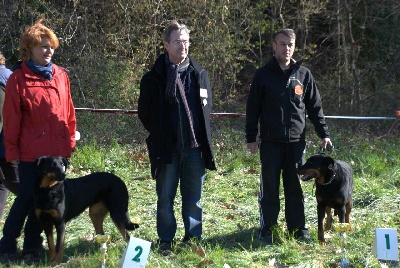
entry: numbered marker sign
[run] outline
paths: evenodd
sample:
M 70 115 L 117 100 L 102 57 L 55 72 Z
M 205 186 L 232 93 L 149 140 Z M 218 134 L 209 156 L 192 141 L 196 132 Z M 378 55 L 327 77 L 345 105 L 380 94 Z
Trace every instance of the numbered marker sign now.
M 373 252 L 372 252 L 378 259 L 383 260 L 387 260 L 398 261 L 398 250 L 397 233 L 396 229 L 388 228 L 376 228 L 375 233 L 375 237 L 373 247 Z
M 121 260 L 120 267 L 124 268 L 128 268 L 145 267 L 150 250 L 151 244 L 151 242 L 143 240 L 138 238 L 132 237 L 130 237 L 130 239 L 129 243 Z

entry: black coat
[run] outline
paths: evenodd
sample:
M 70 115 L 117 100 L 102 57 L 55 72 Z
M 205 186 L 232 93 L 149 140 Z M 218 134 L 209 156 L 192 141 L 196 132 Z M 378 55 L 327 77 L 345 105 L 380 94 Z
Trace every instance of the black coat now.
M 154 179 L 161 164 L 171 163 L 172 155 L 175 149 L 175 145 L 172 127 L 169 117 L 167 106 L 168 104 L 165 98 L 166 79 L 166 73 L 165 54 L 162 54 L 156 61 L 152 69 L 142 77 L 140 88 L 140 96 L 138 102 L 138 116 L 146 130 L 150 133 L 146 141 L 150 159 L 153 179 Z M 199 106 L 202 112 L 199 113 L 200 129 L 200 140 L 202 155 L 205 160 L 206 168 L 212 170 L 216 170 L 212 145 L 210 119 L 210 115 L 212 107 L 212 98 L 210 82 L 207 71 L 198 64 L 194 59 L 189 56 L 190 64 L 194 69 L 194 74 L 196 78 L 196 90 L 199 97 Z
M 260 125 L 260 139 L 264 141 L 273 142 L 296 142 L 305 140 L 306 126 L 306 113 L 313 124 L 317 133 L 320 138 L 327 138 L 329 135 L 322 108 L 321 98 L 310 70 L 298 63 L 293 62 L 291 69 L 286 73 L 281 69 L 277 60 L 274 56 L 266 65 L 258 69 L 255 74 L 253 80 L 247 102 L 246 115 L 246 138 L 248 143 L 255 142 L 258 134 L 258 122 Z

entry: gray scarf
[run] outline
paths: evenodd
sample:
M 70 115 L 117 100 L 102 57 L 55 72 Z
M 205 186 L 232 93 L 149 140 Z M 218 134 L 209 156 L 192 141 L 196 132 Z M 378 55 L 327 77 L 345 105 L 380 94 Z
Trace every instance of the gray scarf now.
M 189 123 L 190 127 L 190 144 L 192 148 L 199 147 L 198 143 L 196 140 L 193 124 L 193 120 L 192 115 L 187 102 L 185 93 L 184 86 L 180 77 L 179 72 L 185 71 L 188 67 L 190 62 L 188 57 L 180 64 L 173 64 L 166 55 L 167 71 L 167 82 L 165 94 L 166 101 L 171 104 L 175 104 L 178 103 L 177 90 L 181 96 Z
M 172 63 L 169 59 L 168 55 L 166 56 L 167 72 L 167 84 L 166 88 L 165 95 L 167 102 L 171 104 L 178 103 L 177 94 L 176 96 L 177 89 L 180 85 L 179 84 L 183 85 L 183 84 L 180 78 L 179 72 L 183 72 L 186 71 L 188 67 L 190 62 L 188 57 L 180 64 L 176 65 Z

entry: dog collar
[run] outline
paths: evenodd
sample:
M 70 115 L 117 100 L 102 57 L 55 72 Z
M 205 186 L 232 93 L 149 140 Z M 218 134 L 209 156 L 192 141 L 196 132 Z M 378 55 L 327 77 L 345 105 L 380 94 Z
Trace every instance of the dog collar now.
M 334 173 L 331 179 L 326 183 L 321 184 L 319 185 L 325 186 L 331 184 L 329 183 L 333 183 L 332 182 L 336 176 L 336 173 Z

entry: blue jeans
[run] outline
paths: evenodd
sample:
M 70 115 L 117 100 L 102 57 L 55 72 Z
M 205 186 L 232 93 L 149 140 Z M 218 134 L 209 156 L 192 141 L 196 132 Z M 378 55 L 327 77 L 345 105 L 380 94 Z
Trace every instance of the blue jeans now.
M 201 238 L 202 232 L 202 208 L 200 204 L 203 183 L 205 178 L 205 162 L 202 156 L 199 148 L 188 148 L 179 153 L 174 153 L 172 157 L 172 163 L 162 165 L 159 174 L 156 179 L 156 189 L 158 198 L 157 203 L 157 231 L 160 241 L 164 242 L 168 242 L 173 240 L 177 229 L 177 225 L 173 207 L 175 197 L 177 192 L 177 188 L 180 180 L 180 190 L 182 198 L 182 215 L 185 231 L 185 237 L 194 237 Z
M 35 175 L 35 166 L 34 162 L 20 162 L 18 166 L 19 177 L 20 183 L 17 196 L 14 201 L 4 225 L 3 230 L 3 236 L 0 241 L 0 253 L 15 253 L 17 248 L 17 240 L 21 233 L 21 232 L 25 222 L 24 235 L 23 253 L 39 249 L 42 245 L 43 238 L 41 237 L 42 227 L 35 214 L 33 194 L 34 194 L 34 188 L 36 176 Z M 27 219 L 26 224 L 25 219 Z

